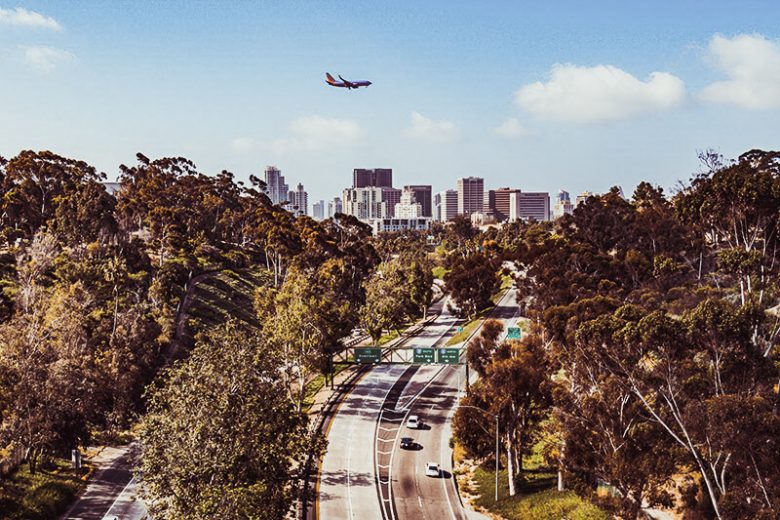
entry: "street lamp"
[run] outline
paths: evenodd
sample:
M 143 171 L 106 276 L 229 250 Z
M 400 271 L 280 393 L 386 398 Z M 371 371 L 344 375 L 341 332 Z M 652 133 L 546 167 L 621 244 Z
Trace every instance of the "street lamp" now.
M 499 458 L 499 415 L 482 409 L 478 407 L 467 405 L 459 405 L 460 408 L 469 408 L 477 410 L 485 414 L 495 417 L 496 424 L 495 433 L 495 501 L 498 502 Z

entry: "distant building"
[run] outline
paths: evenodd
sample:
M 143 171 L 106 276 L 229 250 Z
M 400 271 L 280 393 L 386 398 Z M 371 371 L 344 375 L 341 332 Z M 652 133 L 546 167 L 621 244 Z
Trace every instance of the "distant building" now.
M 121 183 L 117 182 L 103 182 L 104 187 L 106 191 L 109 195 L 115 196 L 121 187 Z
M 389 187 L 382 187 L 382 201 L 387 212 L 382 217 L 391 217 L 395 216 L 395 207 L 401 200 L 402 189 L 400 189 Z
M 421 204 L 422 208 L 422 212 L 421 216 L 426 217 L 433 217 L 432 190 L 432 185 L 407 185 L 402 189 L 412 191 L 417 202 Z
M 442 222 L 446 222 L 453 219 L 458 213 L 458 192 L 455 190 L 447 190 L 436 194 L 434 198 L 435 220 Z
M 299 183 L 295 191 L 288 191 L 288 198 L 289 204 L 287 209 L 297 216 L 308 215 L 308 195 L 301 183 Z
M 325 216 L 325 203 L 323 199 L 319 201 L 314 203 L 313 206 L 312 215 L 315 220 L 324 220 Z
M 467 216 L 473 213 L 482 213 L 484 205 L 483 197 L 484 189 L 484 178 L 474 177 L 459 178 L 457 182 L 458 202 L 458 214 Z
M 490 197 L 490 211 L 485 211 L 485 213 L 494 217 L 496 222 L 502 222 L 508 220 L 510 217 L 510 199 L 512 193 L 520 193 L 520 190 L 505 187 L 495 190 L 491 190 L 492 194 Z
M 392 169 L 379 168 L 375 169 L 353 169 L 353 188 L 378 187 L 392 187 Z
M 412 190 L 405 188 L 402 193 L 400 198 L 400 202 L 394 205 L 394 217 L 397 219 L 415 219 L 424 217 L 421 203 L 417 202 L 415 194 Z
M 287 200 L 289 195 L 289 187 L 285 182 L 285 178 L 281 174 L 280 170 L 274 166 L 267 166 L 264 173 L 266 186 L 266 193 L 273 204 L 279 204 Z
M 575 207 L 579 206 L 581 204 L 586 201 L 589 197 L 593 196 L 597 196 L 597 194 L 593 192 L 587 191 L 582 191 L 576 198 Z
M 483 195 L 483 214 L 492 218 L 495 216 L 496 194 L 496 190 L 484 190 Z
M 328 218 L 332 218 L 338 213 L 343 213 L 343 209 L 342 202 L 341 198 L 337 197 L 328 202 L 328 213 L 327 211 Z
M 367 221 L 374 219 L 390 217 L 386 203 L 384 200 L 384 188 L 380 187 L 363 187 L 361 188 L 348 188 L 343 191 L 343 213 L 354 216 L 360 220 Z M 399 196 L 396 202 L 401 201 Z
M 518 191 L 510 194 L 510 208 L 509 221 L 521 220 L 528 220 L 533 219 L 539 222 L 550 220 L 550 200 L 548 192 L 522 192 Z
M 569 192 L 560 189 L 556 198 L 556 202 L 553 210 L 553 214 L 554 218 L 559 218 L 567 214 L 572 214 L 574 206 L 571 202 Z
M 408 230 L 425 231 L 431 228 L 431 218 L 420 217 L 415 219 L 413 218 L 389 218 L 373 219 L 371 223 L 374 235 L 384 232 L 395 232 Z

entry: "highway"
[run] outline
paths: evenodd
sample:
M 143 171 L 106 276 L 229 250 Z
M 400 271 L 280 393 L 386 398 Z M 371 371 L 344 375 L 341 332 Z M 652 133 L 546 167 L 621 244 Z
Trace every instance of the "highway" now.
M 450 366 L 439 372 L 430 385 L 412 404 L 408 413 L 418 415 L 428 426 L 423 430 L 405 430 L 404 436 L 412 436 L 418 446 L 413 450 L 398 449 L 393 461 L 393 496 L 396 513 L 394 517 L 400 520 L 411 519 L 445 519 L 462 520 L 481 517 L 473 512 L 466 512 L 461 505 L 452 475 L 452 456 L 449 441 L 451 434 L 451 417 L 458 403 L 459 392 L 465 385 L 465 368 Z M 514 324 L 519 313 L 515 301 L 515 290 L 510 290 L 504 295 L 489 317 L 501 320 L 506 328 Z M 430 461 L 439 463 L 443 473 L 441 478 L 426 477 L 424 473 L 425 463 Z

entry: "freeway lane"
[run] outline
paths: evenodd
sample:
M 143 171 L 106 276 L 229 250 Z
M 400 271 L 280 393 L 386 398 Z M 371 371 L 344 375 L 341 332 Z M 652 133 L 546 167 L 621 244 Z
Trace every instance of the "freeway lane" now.
M 396 436 L 379 428 L 379 417 L 385 413 L 383 406 L 393 409 L 402 409 L 429 385 L 440 368 L 435 366 L 379 365 L 368 372 L 345 399 L 334 416 L 327 434 L 329 445 L 321 464 L 317 508 L 317 517 L 325 519 L 383 519 L 379 498 L 381 490 L 377 485 L 377 472 L 383 473 L 391 468 L 390 454 L 394 448 Z M 431 347 L 449 331 L 456 320 L 440 301 L 431 311 L 441 309 L 441 315 L 417 335 L 406 342 L 405 347 Z M 397 430 L 402 421 L 396 420 L 393 424 Z M 382 440 L 387 432 L 388 441 Z M 385 472 L 384 483 L 389 478 Z
M 381 365 L 368 372 L 341 404 L 328 432 L 328 449 L 322 461 L 319 479 L 318 508 L 318 517 L 325 519 L 378 519 L 382 517 L 376 490 L 373 451 L 373 441 L 378 416 L 386 395 L 408 367 L 401 365 Z
M 452 475 L 450 440 L 451 434 L 451 417 L 458 404 L 459 386 L 464 385 L 465 367 L 459 366 L 445 368 L 412 404 L 410 413 L 419 415 L 427 424 L 428 429 L 415 431 L 406 429 L 401 435 L 413 437 L 418 445 L 414 450 L 398 450 L 393 461 L 393 497 L 398 519 L 446 519 L 461 520 L 478 517 L 474 512 L 466 513 L 461 505 Z M 519 310 L 515 302 L 516 290 L 509 290 L 491 313 L 490 317 L 501 320 L 506 327 L 513 325 L 517 318 Z M 442 477 L 438 479 L 424 476 L 425 462 L 439 462 L 443 471 Z

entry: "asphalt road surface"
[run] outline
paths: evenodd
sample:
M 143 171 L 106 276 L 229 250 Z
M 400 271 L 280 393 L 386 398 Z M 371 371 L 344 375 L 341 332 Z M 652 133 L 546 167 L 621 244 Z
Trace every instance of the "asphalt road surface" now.
M 432 379 L 442 368 L 437 366 L 378 365 L 365 375 L 341 404 L 331 423 L 327 434 L 329 445 L 321 465 L 318 490 L 317 517 L 324 519 L 380 519 L 384 517 L 383 508 L 390 504 L 389 487 L 392 454 L 400 428 L 403 423 L 404 408 L 431 383 Z M 425 328 L 404 347 L 431 347 L 455 324 L 455 318 L 444 309 L 434 323 Z M 385 413 L 396 418 L 388 423 L 384 418 Z
M 414 438 L 414 449 L 397 449 L 397 453 L 393 459 L 393 487 L 392 494 L 395 510 L 394 518 L 401 520 L 412 519 L 441 519 L 464 520 L 478 516 L 472 512 L 468 514 L 462 507 L 452 474 L 452 457 L 449 441 L 451 434 L 451 418 L 456 408 L 465 380 L 465 368 L 452 366 L 442 370 L 420 396 L 412 402 L 408 413 L 418 415 L 425 424 L 425 429 L 419 430 L 404 429 L 402 435 Z M 510 290 L 504 296 L 489 317 L 501 320 L 505 327 L 514 325 L 518 315 L 518 308 L 515 302 L 515 290 Z M 442 474 L 439 478 L 428 477 L 424 473 L 426 461 L 440 463 Z
M 139 520 L 146 515 L 146 509 L 142 501 L 138 500 L 136 496 L 137 489 L 131 469 L 137 456 L 137 445 L 120 448 L 106 448 L 115 452 L 105 453 L 106 459 L 106 466 L 96 472 L 89 481 L 87 488 L 67 513 L 60 518 L 64 520 L 100 520 L 108 516 L 115 515 L 122 520 Z

